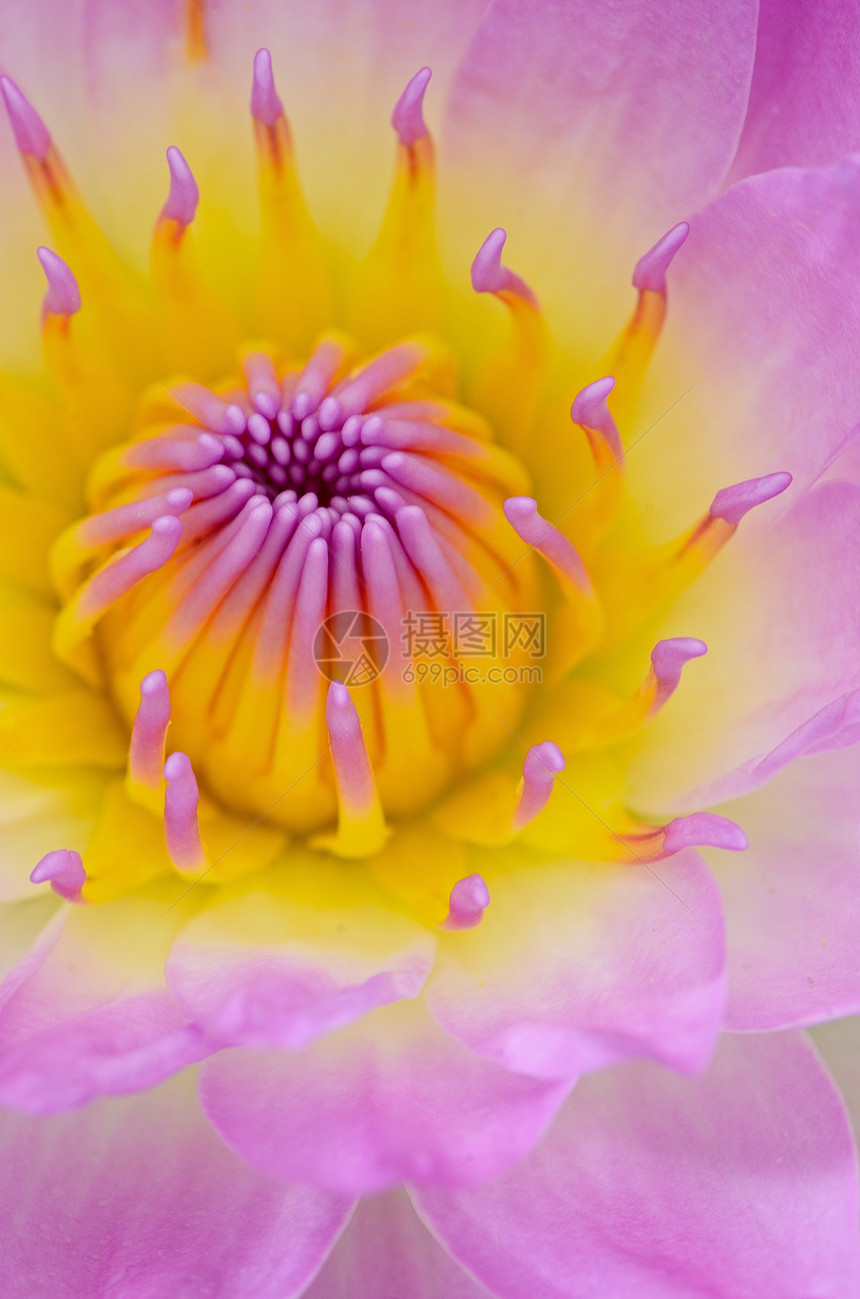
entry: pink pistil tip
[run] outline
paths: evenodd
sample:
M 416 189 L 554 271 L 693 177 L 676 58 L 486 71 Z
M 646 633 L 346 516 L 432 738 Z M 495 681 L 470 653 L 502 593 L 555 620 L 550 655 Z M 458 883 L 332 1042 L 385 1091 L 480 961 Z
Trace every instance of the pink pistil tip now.
M 598 431 L 616 456 L 621 457 L 623 453 L 623 448 L 618 430 L 608 408 L 607 400 L 615 385 L 615 377 L 607 376 L 593 382 L 582 389 L 575 399 L 571 407 L 571 420 L 581 427 Z
M 792 474 L 785 472 L 778 472 L 769 475 L 745 481 L 723 489 L 717 493 L 711 504 L 709 512 L 711 517 L 721 519 L 735 527 L 751 509 L 777 496 L 786 490 L 792 481 Z
M 81 309 L 81 296 L 75 276 L 62 258 L 45 246 L 39 246 L 36 251 L 48 283 L 48 290 L 43 300 L 43 310 L 46 315 L 71 316 Z
M 538 816 L 547 804 L 552 793 L 555 775 L 565 770 L 565 759 L 559 747 L 550 740 L 531 746 L 524 761 L 522 790 L 513 820 L 514 830 L 521 830 Z
M 199 200 L 199 189 L 190 168 L 180 150 L 173 145 L 167 149 L 166 155 L 170 174 L 170 186 L 168 196 L 160 215 L 162 220 L 173 220 L 184 226 L 188 226 L 193 220 Z
M 30 879 L 34 884 L 49 882 L 53 891 L 66 900 L 74 901 L 79 899 L 86 879 L 86 874 L 80 854 L 72 850 L 60 849 L 49 852 L 40 860 L 31 873 Z
M 502 266 L 501 255 L 508 236 L 503 228 L 496 228 L 486 238 L 472 264 L 471 271 L 472 288 L 479 293 L 489 292 L 495 294 L 506 292 L 517 295 L 537 309 L 538 304 L 536 297 L 526 283 L 519 276 Z
M 252 116 L 264 126 L 271 128 L 284 113 L 283 105 L 276 91 L 273 74 L 271 55 L 268 49 L 260 48 L 254 58 L 251 109 Z
M 474 874 L 458 881 L 451 890 L 448 915 L 442 925 L 443 930 L 461 930 L 475 927 L 481 920 L 490 900 L 489 891 L 485 882 L 479 874 Z
M 46 158 L 51 146 L 51 136 L 42 119 L 17 86 L 10 78 L 3 76 L 0 80 L 0 87 L 6 107 L 16 144 L 21 153 L 32 156 L 41 162 Z
M 748 846 L 748 840 L 739 826 L 731 820 L 713 813 L 702 812 L 673 819 L 666 827 L 664 834 L 663 849 L 664 854 L 672 854 L 688 847 L 707 846 L 733 851 L 744 851 Z
M 399 98 L 392 113 L 391 122 L 403 145 L 409 147 L 428 134 L 423 115 L 423 104 L 424 96 L 432 74 L 431 69 L 425 66 L 413 76 Z
M 681 222 L 675 226 L 654 245 L 636 264 L 632 278 L 633 286 L 640 291 L 650 291 L 665 295 L 667 291 L 666 274 L 673 259 L 685 241 L 690 231 L 689 223 Z

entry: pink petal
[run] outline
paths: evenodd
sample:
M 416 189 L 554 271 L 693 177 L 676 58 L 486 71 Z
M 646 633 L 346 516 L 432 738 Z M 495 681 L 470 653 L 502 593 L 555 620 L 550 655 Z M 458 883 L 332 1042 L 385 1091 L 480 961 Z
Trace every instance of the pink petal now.
M 392 1299 L 491 1299 L 488 1291 L 468 1276 L 437 1242 L 420 1220 L 403 1189 L 361 1201 L 319 1275 L 304 1295 L 303 1299 Z
M 442 1027 L 471 1049 L 521 1073 L 547 1079 L 568 1078 L 632 1057 L 651 1056 L 687 1072 L 704 1068 L 721 1024 L 725 997 L 724 937 L 719 895 L 699 855 L 687 851 L 650 867 L 569 862 L 505 871 L 489 882 L 492 901 L 478 928 L 445 941 L 426 993 L 427 1005 Z
M 348 1214 L 349 1202 L 310 1188 L 279 1186 L 236 1159 L 217 1138 L 200 1113 L 189 1074 L 133 1099 L 99 1103 L 78 1112 L 48 1119 L 4 1113 L 0 1118 L 0 1138 L 5 1152 L 0 1171 L 0 1254 L 4 1261 L 4 1295 L 11 1299 L 91 1299 L 95 1296 L 252 1296 L 256 1299 L 288 1299 L 299 1294 L 320 1265 Z
M 710 649 L 648 731 L 631 770 L 629 800 L 637 809 L 660 814 L 706 808 L 756 788 L 800 752 L 849 743 L 858 732 L 858 703 L 844 702 L 860 685 L 860 529 L 860 488 L 843 482 L 827 482 L 808 492 L 776 526 L 744 544 L 742 530 L 717 561 L 677 603 L 659 633 L 670 636 L 693 627 Z
M 517 267 L 552 314 L 567 301 L 567 317 L 579 309 L 569 289 L 598 260 L 603 284 L 598 301 L 590 297 L 582 309 L 582 323 L 600 313 L 609 294 L 623 317 L 633 264 L 671 225 L 715 193 L 732 157 L 745 110 L 755 42 L 755 7 L 746 0 L 729 0 L 716 24 L 708 4 L 675 0 L 659 5 L 633 0 L 620 6 L 604 0 L 535 5 L 529 0 L 493 0 L 454 79 L 443 136 L 450 149 L 444 184 L 454 186 L 449 203 L 464 246 L 477 247 L 489 229 L 504 225 L 518 250 Z
M 840 1089 L 850 1117 L 856 1140 L 860 1142 L 860 1017 L 856 1016 L 820 1025 L 812 1030 L 809 1034 Z
M 208 1039 L 219 1044 L 303 1049 L 319 1035 L 333 1031 L 391 1001 L 418 996 L 434 960 L 434 940 L 428 932 L 399 914 L 369 905 L 320 909 L 283 901 L 271 893 L 255 893 L 211 908 L 190 922 L 173 946 L 167 966 L 168 983 L 191 1017 L 205 1029 Z
M 147 1088 L 206 1054 L 208 1048 L 201 1033 L 168 990 L 163 977 L 164 960 L 179 918 L 164 919 L 165 902 L 145 902 L 138 898 L 92 906 L 66 907 L 0 987 L 0 1104 L 38 1114 L 56 1113 L 103 1095 L 116 1095 Z
M 746 179 L 690 218 L 691 233 L 670 271 L 670 307 L 665 330 L 652 362 L 639 416 L 624 433 L 631 441 L 649 429 L 641 447 L 627 464 L 629 484 L 661 541 L 688 526 L 694 501 L 706 506 L 716 488 L 786 470 L 794 476 L 794 486 L 776 503 L 757 510 L 742 524 L 747 536 L 789 508 L 801 490 L 818 475 L 860 420 L 860 391 L 856 383 L 856 341 L 860 327 L 860 158 L 854 157 L 822 171 L 787 169 Z
M 840 0 L 821 0 L 813 6 L 801 0 L 761 0 L 755 63 L 746 122 L 731 173 L 733 178 L 788 165 L 815 167 L 829 164 L 856 149 L 860 138 L 860 101 L 854 90 L 860 82 L 860 16 L 855 6 Z
M 793 762 L 763 789 L 724 808 L 744 824 L 751 842 L 741 870 L 723 856 L 713 858 L 712 865 L 726 908 L 729 951 L 729 1004 L 726 1021 L 731 1028 L 761 1030 L 808 1024 L 860 1011 L 860 984 L 857 955 L 860 950 L 860 853 L 860 749 L 857 745 Z
M 230 1146 L 252 1165 L 280 1180 L 309 1182 L 346 1195 L 375 1191 L 406 1181 L 419 1184 L 467 1185 L 489 1178 L 518 1159 L 537 1142 L 565 1095 L 568 1086 L 520 1076 L 476 1056 L 439 1031 L 417 1003 L 403 1003 L 378 1010 L 374 1015 L 295 1054 L 237 1049 L 221 1052 L 200 1069 L 200 1090 L 204 1111 Z
M 463 1190 L 427 1188 L 414 1193 L 418 1209 L 456 1257 L 501 1299 L 600 1299 L 634 1295 L 639 1299 L 687 1299 L 704 1295 L 740 1299 L 797 1299 L 802 1295 L 844 1299 L 860 1285 L 856 1158 L 840 1098 L 809 1045 L 799 1034 L 726 1037 L 707 1075 L 685 1080 L 649 1064 L 632 1065 L 588 1079 L 574 1091 L 544 1143 L 524 1164 L 487 1186 Z
M 36 897 L 32 896 L 25 901 L 0 904 L 0 979 L 5 980 L 6 976 L 26 957 L 61 906 L 59 899 L 52 893 L 48 892 Z

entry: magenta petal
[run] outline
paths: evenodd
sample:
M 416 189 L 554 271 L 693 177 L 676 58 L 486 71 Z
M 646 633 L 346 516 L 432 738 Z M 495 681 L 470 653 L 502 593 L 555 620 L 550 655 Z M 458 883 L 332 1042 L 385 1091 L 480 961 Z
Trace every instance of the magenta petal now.
M 709 502 L 716 488 L 787 470 L 795 484 L 779 501 L 761 507 L 741 525 L 748 536 L 790 508 L 800 493 L 819 474 L 860 420 L 860 391 L 856 383 L 856 342 L 860 325 L 860 159 L 856 155 L 822 171 L 789 168 L 747 178 L 690 218 L 690 236 L 670 270 L 669 309 L 665 329 L 651 366 L 638 423 L 626 433 L 631 439 L 648 428 L 646 455 L 628 464 L 630 487 L 659 523 L 662 539 L 689 526 L 692 501 Z
M 66 907 L 0 986 L 0 1104 L 38 1114 L 50 1114 L 85 1103 L 100 1095 L 118 1095 L 147 1088 L 205 1055 L 209 1048 L 202 1034 L 164 984 L 163 966 L 171 932 L 161 921 L 162 905 L 131 899 L 92 907 Z
M 95 1299 L 96 1295 L 148 1299 L 164 1296 L 288 1299 L 301 1293 L 322 1262 L 349 1212 L 349 1202 L 309 1188 L 279 1186 L 241 1162 L 225 1148 L 202 1117 L 189 1074 L 133 1099 L 100 1103 L 76 1113 L 49 1119 L 0 1114 L 0 1138 L 4 1154 L 0 1170 L 0 1253 L 4 1267 L 3 1299 Z
M 418 1216 L 404 1191 L 398 1190 L 361 1201 L 319 1275 L 301 1299 L 470 1299 L 491 1299 L 489 1292 L 466 1274 L 434 1238 Z
M 441 942 L 438 963 L 424 994 L 429 1008 L 442 1027 L 472 1049 L 513 1070 L 545 1079 L 568 1078 L 632 1057 L 649 1055 L 687 1072 L 703 1068 L 722 1022 L 725 993 L 725 955 L 721 902 L 710 874 L 698 854 L 688 851 L 653 865 L 596 866 L 574 861 L 505 872 L 489 882 L 492 902 L 478 927 Z
M 705 1077 L 684 1080 L 650 1064 L 631 1065 L 590 1078 L 577 1086 L 543 1144 L 522 1165 L 487 1186 L 460 1191 L 425 1188 L 414 1194 L 418 1209 L 454 1254 L 500 1299 L 691 1299 L 706 1296 L 723 1299 L 793 1299 L 814 1295 L 822 1299 L 848 1299 L 860 1286 L 856 1158 L 841 1099 L 806 1040 L 798 1034 L 726 1037 Z
M 535 5 L 531 0 L 493 0 L 454 79 L 444 134 L 450 150 L 449 173 L 470 191 L 469 204 L 455 213 L 476 245 L 491 227 L 503 225 L 514 238 L 540 213 L 543 230 L 548 213 L 553 231 L 564 228 L 573 259 L 564 267 L 558 238 L 532 239 L 533 260 L 518 267 L 540 297 L 558 301 L 584 260 L 571 228 L 606 240 L 616 251 L 603 292 L 613 292 L 612 271 L 617 270 L 622 288 L 636 259 L 676 221 L 715 193 L 732 158 L 745 110 L 755 43 L 755 6 L 745 0 L 726 0 L 717 24 L 707 3 L 671 0 L 656 6 L 644 0 L 584 0 Z
M 411 920 L 372 906 L 313 908 L 285 901 L 272 894 L 254 893 L 210 909 L 191 921 L 174 944 L 167 965 L 168 984 L 210 1041 L 226 1046 L 242 1045 L 300 1050 L 322 1034 L 329 1033 L 392 1001 L 417 997 L 433 964 L 434 938 Z
M 282 1180 L 308 1182 L 345 1194 L 371 1193 L 406 1181 L 418 1184 L 467 1185 L 487 1179 L 512 1164 L 537 1142 L 568 1090 L 566 1084 L 548 1083 L 514 1074 L 473 1054 L 439 1031 L 415 1002 L 384 1008 L 356 1025 L 294 1054 L 233 1049 L 213 1057 L 200 1069 L 200 1090 L 204 1111 L 230 1146 L 253 1166 Z
M 814 167 L 826 165 L 857 149 L 860 136 L 860 15 L 855 5 L 844 0 L 818 0 L 812 5 L 803 0 L 761 0 L 755 63 L 746 121 L 731 174 L 733 179 L 787 165 Z
M 725 808 L 743 822 L 751 841 L 742 866 L 720 855 L 711 861 L 726 908 L 729 951 L 729 987 L 728 1026 L 739 1029 L 770 1029 L 803 1025 L 860 1011 L 858 956 L 860 949 L 860 850 L 860 747 L 855 746 L 793 762 L 761 790 Z

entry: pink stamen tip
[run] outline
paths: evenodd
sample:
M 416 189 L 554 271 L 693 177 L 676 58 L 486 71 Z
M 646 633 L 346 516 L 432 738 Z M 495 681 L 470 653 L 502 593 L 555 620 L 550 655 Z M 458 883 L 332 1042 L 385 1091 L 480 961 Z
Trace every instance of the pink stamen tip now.
M 495 294 L 508 293 L 518 296 L 534 307 L 538 307 L 537 299 L 527 284 L 517 275 L 502 265 L 501 256 L 507 237 L 506 231 L 502 228 L 497 228 L 487 236 L 472 264 L 471 271 L 472 288 L 479 293 L 489 292 Z
M 359 814 L 370 809 L 374 799 L 374 785 L 371 766 L 365 745 L 357 710 L 349 690 L 343 683 L 335 681 L 330 684 L 326 699 L 326 721 L 339 796 L 348 811 Z
M 52 143 L 50 133 L 39 115 L 13 81 L 5 76 L 0 79 L 0 86 L 17 147 L 22 154 L 29 155 L 42 162 L 46 159 Z
M 449 912 L 441 927 L 447 930 L 459 930 L 473 928 L 480 922 L 486 909 L 490 902 L 489 890 L 483 878 L 478 874 L 474 874 L 458 881 L 451 890 L 449 901 Z
M 191 503 L 194 497 L 194 493 L 192 489 L 188 488 L 175 488 L 167 492 L 165 496 L 165 502 L 168 508 L 177 515 L 184 513 Z
M 621 457 L 624 452 L 617 427 L 608 409 L 607 400 L 615 385 L 615 378 L 608 376 L 597 380 L 583 388 L 573 402 L 570 413 L 573 422 L 584 428 L 595 430 L 601 434 L 616 456 Z
M 660 641 L 655 646 L 651 654 L 652 667 L 657 686 L 655 705 L 659 705 L 672 694 L 680 682 L 682 669 L 686 663 L 707 653 L 707 646 L 703 641 L 693 638 L 674 638 Z
M 729 819 L 713 813 L 703 812 L 673 819 L 666 827 L 663 840 L 663 853 L 667 855 L 695 846 L 710 846 L 732 851 L 744 851 L 748 845 L 748 840 L 738 825 Z
M 712 501 L 709 512 L 711 517 L 721 519 L 733 526 L 737 526 L 747 512 L 755 507 L 777 496 L 786 490 L 792 481 L 792 474 L 785 472 L 779 472 L 742 482 L 719 491 Z
M 539 515 L 536 500 L 526 497 L 511 497 L 504 501 L 503 508 L 506 519 L 523 542 L 537 550 L 558 572 L 584 594 L 590 596 L 593 590 L 590 578 L 580 556 L 570 541 L 558 530 Z
M 536 818 L 546 805 L 552 793 L 555 775 L 563 771 L 566 765 L 564 757 L 557 745 L 549 740 L 531 747 L 524 760 L 522 789 L 513 820 L 514 829 L 519 831 Z
M 170 174 L 170 186 L 168 196 L 160 215 L 161 220 L 173 220 L 184 226 L 188 226 L 194 218 L 199 199 L 199 189 L 190 168 L 180 150 L 173 145 L 167 149 L 166 155 Z
M 667 291 L 666 274 L 670 264 L 688 236 L 690 228 L 687 222 L 681 222 L 660 239 L 636 264 L 632 278 L 633 286 L 640 291 L 650 291 L 665 295 Z
M 49 882 L 54 892 L 68 901 L 80 900 L 82 887 L 86 881 L 86 874 L 80 854 L 73 850 L 59 849 L 50 852 L 41 858 L 31 873 L 30 879 L 34 884 Z
M 262 48 L 257 51 L 254 59 L 251 101 L 251 115 L 264 126 L 271 128 L 284 113 L 283 105 L 276 91 L 273 74 L 271 55 L 268 49 Z
M 166 761 L 163 772 L 166 783 L 164 813 L 165 840 L 169 857 L 177 869 L 195 869 L 203 864 L 204 858 L 197 818 L 199 798 L 199 791 L 190 760 L 183 752 L 174 752 Z
M 46 246 L 39 246 L 36 251 L 48 283 L 48 290 L 43 300 L 43 311 L 46 315 L 71 316 L 81 309 L 81 296 L 75 276 L 63 259 Z
M 129 758 L 129 773 L 132 778 L 155 789 L 160 788 L 164 758 L 164 746 L 171 715 L 170 695 L 166 674 L 161 670 L 154 670 L 143 679 L 140 686 L 140 701 L 133 724 Z
M 403 146 L 410 147 L 429 133 L 423 117 L 423 99 L 432 75 L 430 67 L 424 67 L 412 77 L 398 100 L 392 113 L 391 122 Z
M 231 403 L 225 408 L 224 415 L 225 430 L 227 433 L 240 434 L 245 430 L 246 424 L 246 417 L 241 407 L 235 403 Z

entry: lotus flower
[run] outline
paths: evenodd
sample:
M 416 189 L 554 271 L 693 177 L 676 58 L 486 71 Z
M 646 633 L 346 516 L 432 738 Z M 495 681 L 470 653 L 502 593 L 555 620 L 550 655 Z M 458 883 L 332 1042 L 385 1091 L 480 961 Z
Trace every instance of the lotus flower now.
M 5 130 L 0 642 L 4 972 L 0 1006 L 4 1295 L 27 1299 L 105 1296 L 513 1299 L 803 1299 L 859 1293 L 856 1156 L 844 1102 L 803 1029 L 860 1011 L 857 822 L 860 578 L 856 430 L 860 425 L 860 181 L 855 10 L 836 6 L 629 0 L 440 0 L 58 5 L 8 4 L 0 20 Z M 820 1039 L 850 1083 L 850 1030 L 835 1024 Z

